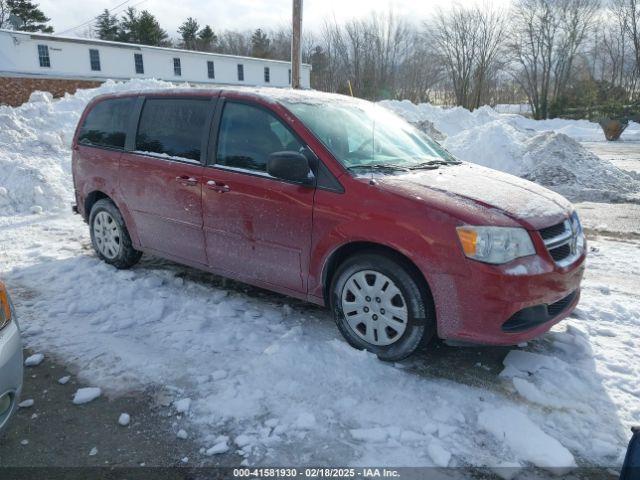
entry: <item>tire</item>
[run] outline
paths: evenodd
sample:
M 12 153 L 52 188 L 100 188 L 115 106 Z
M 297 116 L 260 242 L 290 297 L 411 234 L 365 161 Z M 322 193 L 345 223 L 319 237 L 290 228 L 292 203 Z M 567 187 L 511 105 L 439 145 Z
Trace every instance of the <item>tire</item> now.
M 401 258 L 377 253 L 362 253 L 349 258 L 339 266 L 332 280 L 330 293 L 331 307 L 338 328 L 349 344 L 358 349 L 364 349 L 376 354 L 379 359 L 386 361 L 396 361 L 404 359 L 413 353 L 422 345 L 426 345 L 435 335 L 436 326 L 433 302 L 428 288 L 417 272 Z
M 113 202 L 108 199 L 100 199 L 92 207 L 89 220 L 91 239 L 93 247 L 99 258 L 105 262 L 114 266 L 119 269 L 127 269 L 138 263 L 142 255 L 140 251 L 133 248 L 130 236 L 120 212 Z

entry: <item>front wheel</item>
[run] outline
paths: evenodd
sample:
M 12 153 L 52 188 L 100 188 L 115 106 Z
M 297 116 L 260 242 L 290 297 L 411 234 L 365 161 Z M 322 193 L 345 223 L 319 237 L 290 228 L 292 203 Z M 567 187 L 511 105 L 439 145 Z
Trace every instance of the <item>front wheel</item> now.
M 361 254 L 350 258 L 341 264 L 334 276 L 331 288 L 331 305 L 338 328 L 349 343 L 356 348 L 365 349 L 374 353 L 382 360 L 395 361 L 405 358 L 410 355 L 422 344 L 431 340 L 435 333 L 435 317 L 432 300 L 426 286 L 415 271 L 401 259 L 378 254 Z
M 124 269 L 129 268 L 137 263 L 141 257 L 142 252 L 134 249 L 127 228 L 120 212 L 113 202 L 107 199 L 101 199 L 94 204 L 91 210 L 89 222 L 90 226 L 91 240 L 95 251 L 102 260 L 114 266 L 119 269 Z

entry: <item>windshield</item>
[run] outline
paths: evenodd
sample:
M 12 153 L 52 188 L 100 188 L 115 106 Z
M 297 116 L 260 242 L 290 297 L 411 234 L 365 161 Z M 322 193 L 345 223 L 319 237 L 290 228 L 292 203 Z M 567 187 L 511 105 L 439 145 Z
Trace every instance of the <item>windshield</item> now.
M 429 167 L 436 168 L 440 164 L 458 163 L 456 159 L 436 142 L 402 119 L 385 108 L 366 102 L 340 104 L 332 102 L 322 104 L 285 101 L 284 105 L 301 120 L 346 168 L 351 169 L 383 167 L 387 169 L 405 169 Z

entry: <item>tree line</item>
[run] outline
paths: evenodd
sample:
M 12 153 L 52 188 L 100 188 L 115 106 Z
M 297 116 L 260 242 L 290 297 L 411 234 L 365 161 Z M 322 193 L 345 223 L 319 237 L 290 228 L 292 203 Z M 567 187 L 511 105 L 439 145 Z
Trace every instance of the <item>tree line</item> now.
M 368 99 L 394 98 L 461 106 L 472 110 L 486 104 L 527 103 L 534 118 L 546 118 L 574 113 L 582 117 L 595 107 L 619 112 L 640 102 L 640 0 L 513 0 L 509 9 L 496 10 L 489 5 L 468 7 L 459 6 L 437 11 L 429 18 L 421 21 L 399 17 L 391 11 L 374 13 L 340 23 L 328 18 L 316 32 L 305 31 L 303 38 L 303 61 L 312 65 L 311 87 L 321 90 L 351 94 Z M 151 12 L 129 8 L 119 16 L 105 10 L 96 20 L 90 34 L 102 39 L 290 61 L 290 27 L 214 31 L 212 26 L 189 16 L 178 28 L 179 37 L 172 40 Z M 47 18 L 41 14 L 25 24 L 30 28 L 47 28 Z M 0 6 L 22 4 L 38 7 L 27 0 L 0 0 Z

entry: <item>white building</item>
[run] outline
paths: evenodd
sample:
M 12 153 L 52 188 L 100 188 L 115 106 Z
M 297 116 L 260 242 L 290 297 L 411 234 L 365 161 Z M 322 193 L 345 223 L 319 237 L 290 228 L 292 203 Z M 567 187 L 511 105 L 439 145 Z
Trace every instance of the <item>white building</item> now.
M 152 78 L 170 81 L 215 84 L 287 87 L 291 82 L 291 66 L 290 62 L 140 45 L 71 37 L 62 37 L 46 34 L 0 30 L 0 78 L 44 78 L 48 79 L 99 82 L 108 79 Z M 304 88 L 310 88 L 310 65 L 304 64 L 301 73 L 301 83 Z

